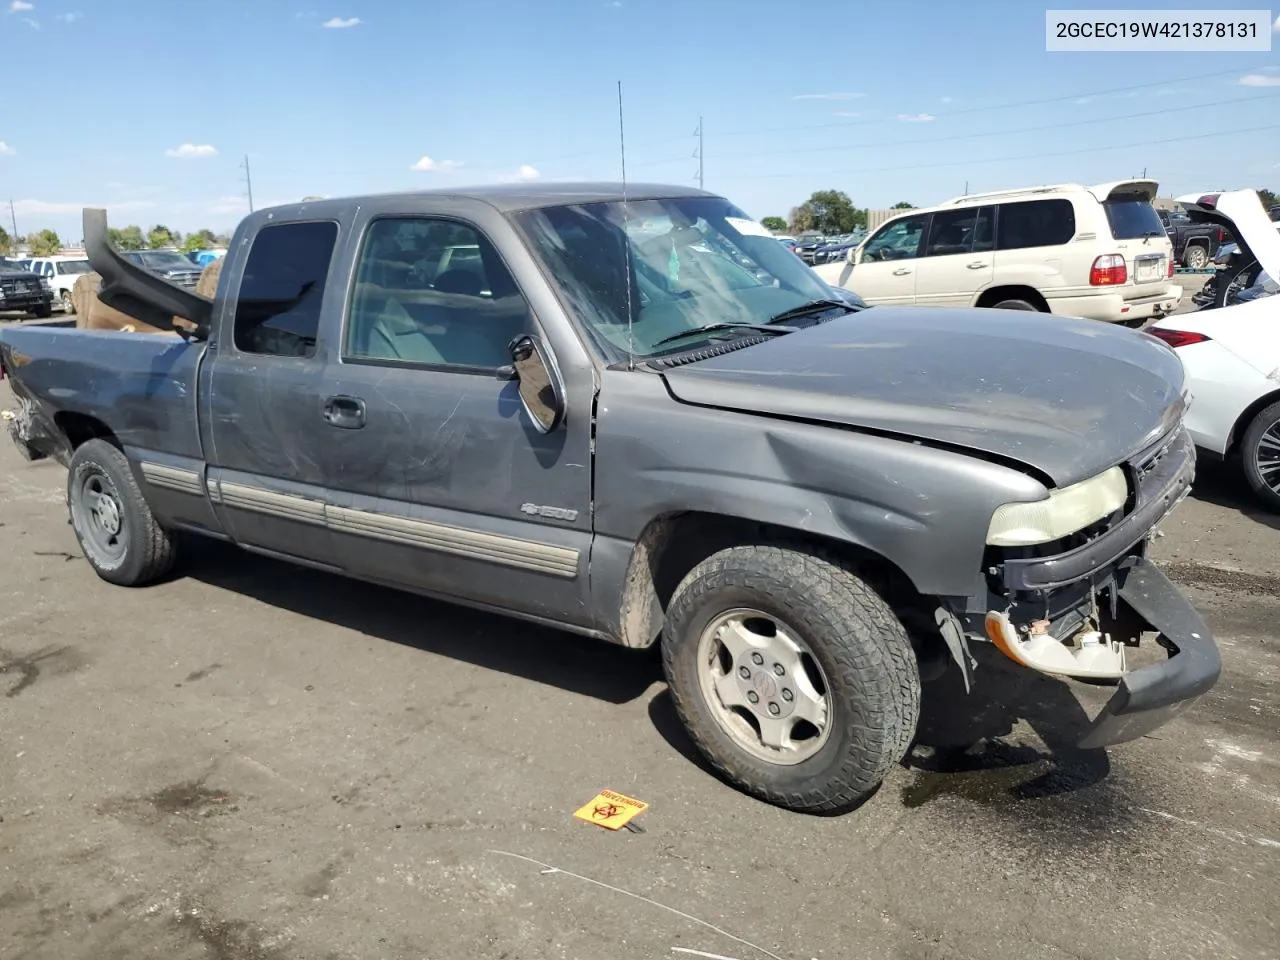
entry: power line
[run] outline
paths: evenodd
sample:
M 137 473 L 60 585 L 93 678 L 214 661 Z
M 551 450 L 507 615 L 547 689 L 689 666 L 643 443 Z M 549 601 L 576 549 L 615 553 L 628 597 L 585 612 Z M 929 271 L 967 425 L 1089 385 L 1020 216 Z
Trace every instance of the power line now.
M 906 166 L 898 164 L 883 167 L 818 171 L 802 171 L 809 176 L 838 176 L 858 174 L 945 168 L 979 164 L 985 164 L 1088 154 L 1135 147 L 1151 146 L 1215 138 L 1280 129 L 1280 123 L 1251 128 L 1233 128 L 1196 135 L 1187 135 L 1157 140 L 1142 141 L 1073 150 L 1061 150 L 1035 154 L 976 158 L 964 160 Z M 752 179 L 768 179 L 797 176 L 795 170 L 779 174 L 741 174 Z
M 1262 65 L 1166 79 L 1145 83 L 1120 86 L 1098 91 L 1080 92 L 1039 99 L 949 110 L 935 115 L 939 119 L 1080 99 L 1103 97 L 1109 94 L 1145 89 L 1245 73 L 1262 69 Z M 850 128 L 897 122 L 892 116 L 862 120 L 774 127 L 760 127 L 719 133 L 720 136 L 743 136 L 819 129 Z M 610 154 L 611 150 L 588 150 L 552 157 L 546 157 L 533 162 L 543 164 Z M 683 136 L 643 143 L 632 149 L 645 149 L 684 141 Z
M 1156 116 L 1235 103 L 1243 103 L 1280 97 L 1280 91 L 1271 93 L 1196 104 L 1185 104 L 1159 110 L 1144 111 L 1130 114 L 1052 123 L 1020 128 L 999 130 L 999 135 L 1008 135 L 1059 129 Z M 821 147 L 805 147 L 786 150 L 757 152 L 734 152 L 734 158 L 765 157 L 872 149 L 911 145 L 932 144 L 995 136 L 993 132 L 984 131 L 936 137 L 852 144 Z

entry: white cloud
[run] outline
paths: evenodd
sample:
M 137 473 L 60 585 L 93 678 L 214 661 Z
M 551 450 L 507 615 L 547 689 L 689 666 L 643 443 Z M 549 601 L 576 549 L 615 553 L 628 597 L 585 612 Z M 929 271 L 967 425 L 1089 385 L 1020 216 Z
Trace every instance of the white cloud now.
M 944 96 L 940 98 L 940 102 L 944 104 L 949 104 L 953 102 L 953 98 L 950 96 Z
M 533 165 L 523 164 L 514 173 L 501 175 L 499 181 L 508 183 L 517 182 L 531 182 L 541 178 L 541 174 Z
M 857 92 L 835 92 L 833 93 L 801 94 L 792 97 L 793 100 L 829 100 L 844 101 L 864 98 L 868 94 Z
M 29 11 L 34 9 L 34 5 L 26 0 L 12 0 L 8 10 L 11 12 L 16 12 Z
M 1245 74 L 1237 81 L 1239 85 L 1250 87 L 1280 87 L 1280 75 L 1266 75 L 1261 73 Z
M 419 160 L 410 167 L 411 170 L 423 172 L 433 172 L 444 173 L 451 172 L 462 166 L 462 162 L 450 160 L 437 161 L 424 154 Z
M 29 17 L 23 17 L 22 20 L 25 23 L 30 27 L 35 30 L 39 30 L 40 26 L 39 22 Z
M 67 23 L 72 23 L 82 18 L 84 14 L 77 12 L 69 12 L 55 15 L 55 19 Z
M 931 122 L 936 119 L 934 115 L 926 113 L 921 113 L 917 114 L 899 114 L 894 118 L 903 122 Z
M 11 147 L 3 141 L 0 141 L 0 156 L 9 156 L 16 155 L 16 149 Z
M 860 112 L 854 111 L 834 111 L 833 116 L 844 118 L 855 118 L 864 115 Z
M 189 143 L 185 143 L 176 148 L 172 148 L 165 151 L 165 156 L 180 158 L 204 158 L 216 156 L 218 152 L 212 145 L 205 144 L 197 145 Z
M 343 29 L 355 27 L 362 22 L 358 17 L 343 18 L 339 17 L 333 17 L 321 24 L 322 27 L 330 29 Z

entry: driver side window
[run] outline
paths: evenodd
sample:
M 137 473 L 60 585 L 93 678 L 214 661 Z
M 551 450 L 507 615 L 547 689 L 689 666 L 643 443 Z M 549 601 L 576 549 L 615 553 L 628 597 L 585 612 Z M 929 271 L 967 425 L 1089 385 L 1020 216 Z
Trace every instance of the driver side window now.
M 869 241 L 863 251 L 862 259 L 872 261 L 910 259 L 918 256 L 925 226 L 930 218 L 927 214 L 899 218 L 886 225 Z

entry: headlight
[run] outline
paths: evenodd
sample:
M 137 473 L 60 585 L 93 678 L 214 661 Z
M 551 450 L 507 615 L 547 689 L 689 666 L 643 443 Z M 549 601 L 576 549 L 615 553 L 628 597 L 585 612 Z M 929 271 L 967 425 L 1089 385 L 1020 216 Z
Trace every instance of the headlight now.
M 1118 466 L 1073 485 L 1050 492 L 1047 498 L 1037 501 L 1010 503 L 998 507 L 991 519 L 987 540 L 988 545 L 1005 546 L 1024 546 L 1054 541 L 1077 531 L 1122 508 L 1128 496 L 1128 486 L 1123 470 Z

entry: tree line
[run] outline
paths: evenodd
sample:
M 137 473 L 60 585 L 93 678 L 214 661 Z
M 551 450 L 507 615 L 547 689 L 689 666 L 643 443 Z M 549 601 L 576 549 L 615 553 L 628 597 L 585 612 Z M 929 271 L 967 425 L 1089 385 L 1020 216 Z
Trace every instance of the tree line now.
M 787 218 L 779 216 L 767 216 L 760 221 L 765 228 L 775 232 L 789 231 L 794 234 L 817 232 L 827 236 L 847 234 L 859 229 L 865 229 L 868 222 L 868 208 L 858 208 L 846 193 L 836 190 L 815 191 L 806 201 L 791 210 Z M 915 205 L 905 201 L 899 201 L 891 209 L 915 209 Z
M 228 238 L 205 228 L 184 235 L 160 223 L 145 232 L 139 225 L 131 225 L 120 228 L 108 228 L 109 241 L 116 249 L 124 250 L 162 249 L 175 248 L 184 253 L 202 249 L 224 246 L 229 242 Z M 24 237 L 14 238 L 0 226 L 0 252 L 16 254 L 18 246 L 24 241 L 32 256 L 39 257 L 56 255 L 63 247 L 63 242 L 54 229 L 45 229 L 34 232 Z
M 808 200 L 791 210 L 788 217 L 774 216 L 763 217 L 760 222 L 766 229 L 776 232 L 788 231 L 794 234 L 817 232 L 825 236 L 848 234 L 858 229 L 865 229 L 868 221 L 868 209 L 857 207 L 846 193 L 836 190 L 815 191 Z M 1267 188 L 1256 188 L 1264 208 L 1269 208 L 1280 202 L 1280 196 Z M 915 205 L 901 200 L 890 209 L 915 209 Z

